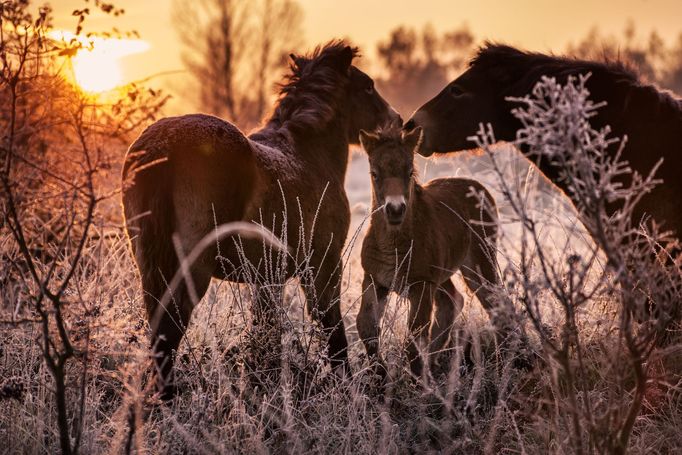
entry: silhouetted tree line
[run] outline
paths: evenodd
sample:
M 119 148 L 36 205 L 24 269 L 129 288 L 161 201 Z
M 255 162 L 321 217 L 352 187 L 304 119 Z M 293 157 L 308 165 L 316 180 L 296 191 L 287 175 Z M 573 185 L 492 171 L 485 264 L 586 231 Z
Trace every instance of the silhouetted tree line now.
M 377 52 L 384 76 L 377 78 L 377 87 L 403 116 L 408 115 L 439 91 L 452 78 L 461 71 L 474 50 L 475 38 L 471 31 L 464 25 L 439 35 L 432 26 L 427 25 L 420 31 L 404 26 L 400 26 L 391 31 L 388 38 L 377 45 Z
M 567 54 L 582 58 L 613 61 L 618 60 L 624 61 L 636 69 L 644 80 L 657 85 L 662 88 L 671 90 L 677 94 L 682 96 L 682 31 L 678 36 L 676 42 L 669 47 L 657 32 L 653 29 L 647 38 L 639 38 L 634 24 L 631 20 L 625 27 L 622 36 L 603 35 L 596 26 L 582 39 L 567 46 Z
M 295 0 L 202 0 L 189 4 L 176 1 L 177 28 L 186 47 L 182 57 L 197 83 L 197 96 L 200 109 L 227 118 L 248 129 L 261 121 L 277 92 L 277 83 L 286 69 L 288 54 L 302 45 L 302 9 Z M 390 31 L 387 38 L 377 43 L 375 74 L 377 87 L 391 104 L 405 117 L 439 91 L 462 71 L 480 43 L 465 23 L 448 31 L 438 33 L 430 24 L 420 29 L 401 25 Z M 637 70 L 644 80 L 682 95 L 682 31 L 674 44 L 669 47 L 655 30 L 644 40 L 637 35 L 634 23 L 629 22 L 620 36 L 602 34 L 596 26 L 583 38 L 566 46 L 565 53 L 580 58 L 626 62 Z

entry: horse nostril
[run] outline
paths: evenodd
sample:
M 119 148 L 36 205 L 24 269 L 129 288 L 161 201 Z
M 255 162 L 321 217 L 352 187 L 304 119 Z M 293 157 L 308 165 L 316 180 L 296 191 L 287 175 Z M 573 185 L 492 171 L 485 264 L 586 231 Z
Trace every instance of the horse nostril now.
M 403 129 L 407 131 L 410 130 L 414 129 L 416 126 L 415 120 L 411 119 L 409 121 L 404 124 Z
M 395 217 L 402 216 L 405 212 L 406 208 L 406 204 L 404 203 L 400 203 L 398 204 L 387 204 L 386 207 L 386 211 L 389 216 Z

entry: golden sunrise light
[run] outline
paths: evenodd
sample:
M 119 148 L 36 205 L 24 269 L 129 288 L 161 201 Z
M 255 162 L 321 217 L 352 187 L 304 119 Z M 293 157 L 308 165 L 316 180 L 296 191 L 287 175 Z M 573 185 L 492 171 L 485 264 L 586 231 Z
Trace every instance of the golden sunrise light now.
M 68 42 L 75 39 L 83 46 L 71 60 L 74 80 L 80 88 L 89 93 L 100 93 L 109 91 L 125 83 L 119 60 L 124 57 L 144 52 L 151 47 L 146 41 L 134 39 L 93 37 L 88 38 L 63 31 L 55 31 L 50 34 L 53 39 L 62 40 Z
M 682 454 L 682 0 L 0 0 L 0 453 L 72 454 L 143 453 L 284 453 L 373 455 L 377 453 Z

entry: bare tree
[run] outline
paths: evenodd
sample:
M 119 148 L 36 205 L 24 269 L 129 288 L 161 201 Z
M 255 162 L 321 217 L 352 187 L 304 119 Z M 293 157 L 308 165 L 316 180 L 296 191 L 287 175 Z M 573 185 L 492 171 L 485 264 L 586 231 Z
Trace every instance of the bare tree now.
M 90 371 L 90 332 L 98 306 L 97 302 L 85 298 L 78 277 L 91 266 L 83 259 L 95 241 L 91 232 L 103 224 L 106 215 L 98 210 L 99 204 L 117 192 L 101 183 L 101 176 L 111 168 L 116 156 L 115 147 L 106 148 L 105 144 L 127 142 L 126 133 L 141 122 L 154 117 L 165 101 L 165 97 L 132 87 L 122 95 L 122 99 L 106 105 L 85 94 L 67 80 L 62 71 L 64 67 L 61 57 L 75 55 L 80 43 L 49 40 L 51 9 L 47 6 L 40 7 L 35 14 L 28 0 L 17 2 L 0 2 L 0 98 L 8 101 L 0 106 L 0 234 L 12 242 L 12 248 L 0 257 L 0 268 L 5 273 L 0 294 L 11 293 L 16 303 L 9 319 L 0 319 L 0 326 L 18 330 L 28 327 L 39 329 L 37 339 L 44 363 L 52 378 L 57 421 L 56 425 L 61 453 L 78 453 L 83 432 L 86 385 Z M 76 31 L 81 32 L 89 8 L 73 11 L 78 21 Z M 96 7 L 109 14 L 120 15 L 120 10 L 105 2 L 95 2 Z
M 261 120 L 271 99 L 275 94 L 275 82 L 279 80 L 286 65 L 286 56 L 302 44 L 302 11 L 294 0 L 260 0 L 256 2 L 241 0 L 202 0 L 196 3 L 174 2 L 174 21 L 185 48 L 183 58 L 198 87 L 198 98 L 199 108 L 215 115 L 225 117 L 245 128 L 254 126 Z
M 677 41 L 673 46 L 669 47 L 655 30 L 651 31 L 648 37 L 641 38 L 638 34 L 634 22 L 629 22 L 624 29 L 621 36 L 603 35 L 597 27 L 590 30 L 586 36 L 574 43 L 568 43 L 567 54 L 580 58 L 599 60 L 621 61 L 633 67 L 646 81 L 674 91 L 678 94 L 682 93 L 682 34 L 680 34 Z
M 289 53 L 300 46 L 302 42 L 301 26 L 303 15 L 302 11 L 293 0 L 263 0 L 260 14 L 261 18 L 259 50 L 260 54 L 257 76 L 258 91 L 255 118 L 260 119 L 266 112 L 271 97 L 272 97 L 274 84 L 281 78 L 282 69 L 286 66 Z
M 419 34 L 414 28 L 400 26 L 391 31 L 387 40 L 380 42 L 377 46 L 379 60 L 385 72 L 386 76 L 376 81 L 379 87 L 394 107 L 403 114 L 407 115 L 432 96 L 460 71 L 473 50 L 474 37 L 466 25 L 440 35 L 428 24 Z

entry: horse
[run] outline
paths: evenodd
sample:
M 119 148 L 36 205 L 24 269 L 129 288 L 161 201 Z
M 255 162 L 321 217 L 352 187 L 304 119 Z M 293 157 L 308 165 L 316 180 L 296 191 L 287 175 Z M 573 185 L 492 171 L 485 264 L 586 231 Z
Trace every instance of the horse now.
M 407 293 L 410 303 L 408 322 L 413 337 L 407 349 L 411 370 L 415 376 L 421 376 L 424 366 L 419 352 L 438 353 L 447 342 L 454 319 L 461 312 L 464 300 L 453 284 L 452 275 L 460 269 L 467 286 L 477 297 L 494 322 L 496 306 L 493 301 L 491 286 L 499 283 L 495 246 L 497 230 L 495 201 L 483 185 L 474 180 L 462 178 L 435 179 L 424 185 L 418 183 L 414 166 L 414 157 L 422 142 L 422 130 L 418 127 L 411 131 L 402 133 L 396 128 L 383 129 L 376 133 L 360 132 L 360 141 L 369 158 L 372 190 L 372 213 L 368 230 L 362 245 L 361 262 L 364 270 L 363 295 L 356 321 L 357 329 L 376 372 L 385 377 L 386 370 L 379 356 L 379 327 L 389 292 Z
M 678 237 L 682 234 L 682 182 L 678 175 L 682 165 L 682 101 L 669 92 L 661 91 L 654 86 L 641 82 L 636 73 L 621 62 L 596 62 L 523 51 L 506 45 L 486 43 L 470 62 L 467 70 L 449 84 L 438 94 L 419 108 L 405 124 L 407 130 L 420 125 L 424 130 L 424 143 L 420 151 L 423 156 L 475 148 L 468 138 L 475 134 L 480 123 L 491 123 L 499 141 L 513 141 L 522 125 L 511 113 L 512 105 L 509 97 L 522 97 L 530 93 L 543 76 L 553 77 L 560 83 L 564 83 L 571 77 L 590 74 L 586 84 L 594 102 L 607 102 L 590 121 L 593 128 L 610 127 L 614 136 L 628 139 L 621 158 L 627 161 L 632 171 L 647 176 L 662 158 L 663 162 L 655 175 L 664 181 L 648 194 L 643 195 L 635 209 L 633 221 L 638 222 L 652 219 Z M 536 163 L 542 173 L 570 197 L 568 182 L 561 178 L 561 169 L 554 163 L 539 155 Z M 613 144 L 608 153 L 617 154 L 618 144 Z M 608 208 L 612 212 L 618 207 L 613 206 Z
M 293 245 L 284 272 L 288 278 L 305 269 L 314 275 L 312 286 L 305 287 L 307 313 L 320 323 L 328 340 L 328 353 L 335 371 L 347 361 L 347 341 L 340 308 L 341 255 L 350 222 L 350 210 L 344 187 L 350 143 L 356 143 L 360 129 L 370 129 L 387 122 L 402 122 L 399 116 L 375 89 L 371 78 L 352 64 L 359 51 L 341 41 L 333 41 L 304 56 L 291 54 L 290 70 L 281 86 L 279 98 L 270 117 L 260 129 L 247 136 L 231 123 L 209 115 L 195 114 L 162 119 L 148 127 L 131 145 L 126 155 L 123 171 L 123 205 L 126 229 L 142 283 L 158 387 L 163 398 L 171 398 L 176 391 L 172 383 L 173 357 L 184 335 L 195 304 L 205 293 L 212 277 L 238 282 L 249 282 L 249 278 L 238 271 L 245 260 L 255 265 L 259 276 L 267 276 L 268 261 L 262 240 L 233 235 L 210 242 L 200 242 L 221 226 L 230 223 L 273 222 L 273 233 Z M 272 303 L 264 286 L 256 286 L 254 325 L 272 315 Z M 182 272 L 183 279 L 174 287 L 167 284 L 183 264 L 177 257 L 192 250 L 200 244 L 203 249 Z M 282 220 L 281 227 L 274 226 L 276 220 Z

